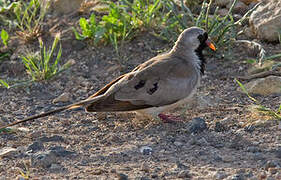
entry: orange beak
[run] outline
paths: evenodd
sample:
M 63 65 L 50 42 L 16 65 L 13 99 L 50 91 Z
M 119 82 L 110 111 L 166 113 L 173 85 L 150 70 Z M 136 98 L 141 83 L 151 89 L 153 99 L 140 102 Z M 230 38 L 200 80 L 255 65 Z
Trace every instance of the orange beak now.
M 214 51 L 216 51 L 216 49 L 213 43 L 208 39 L 204 42 L 208 45 L 208 47 Z

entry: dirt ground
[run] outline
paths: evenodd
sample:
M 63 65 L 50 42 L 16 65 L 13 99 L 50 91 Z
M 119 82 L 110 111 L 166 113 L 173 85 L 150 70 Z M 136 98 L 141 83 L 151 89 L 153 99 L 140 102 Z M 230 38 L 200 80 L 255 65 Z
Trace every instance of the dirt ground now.
M 234 80 L 236 76 L 246 74 L 250 64 L 244 63 L 248 56 L 247 52 L 238 45 L 234 45 L 230 53 L 225 53 L 224 59 L 219 49 L 216 53 L 208 52 L 206 74 L 203 78 L 193 101 L 186 108 L 179 108 L 171 113 L 182 116 L 186 121 L 177 123 L 163 123 L 157 120 L 138 120 L 133 113 L 87 113 L 82 110 L 69 111 L 16 126 L 13 133 L 0 133 L 0 149 L 11 147 L 17 150 L 2 157 L 0 163 L 0 179 L 22 179 L 25 175 L 32 179 L 137 179 L 141 180 L 156 179 L 230 179 L 234 180 L 253 179 L 263 179 L 274 180 L 281 179 L 281 128 L 277 121 L 265 115 L 250 110 L 251 101 L 242 93 L 237 91 L 238 85 Z M 171 48 L 173 44 L 168 44 L 146 33 L 125 44 L 121 49 L 119 61 L 112 47 L 91 47 L 84 42 L 76 41 L 71 33 L 64 33 L 62 40 L 63 54 L 62 58 L 63 62 L 73 59 L 76 63 L 68 70 L 50 81 L 37 83 L 29 86 L 8 89 L 0 88 L 0 106 L 1 122 L 6 123 L 10 122 L 86 98 L 116 77 L 131 70 L 137 65 L 158 54 Z M 21 79 L 27 78 L 22 65 L 5 62 L 1 64 L 1 70 L 6 77 Z M 276 95 L 264 96 L 253 96 L 270 108 L 277 109 L 281 101 L 281 97 Z M 194 119 L 198 117 L 204 119 L 208 126 L 197 132 L 192 132 L 190 128 Z M 53 104 L 51 101 L 63 93 L 70 93 L 70 102 Z M 262 44 L 270 55 L 280 51 L 281 44 Z M 27 45 L 19 45 L 18 52 Z

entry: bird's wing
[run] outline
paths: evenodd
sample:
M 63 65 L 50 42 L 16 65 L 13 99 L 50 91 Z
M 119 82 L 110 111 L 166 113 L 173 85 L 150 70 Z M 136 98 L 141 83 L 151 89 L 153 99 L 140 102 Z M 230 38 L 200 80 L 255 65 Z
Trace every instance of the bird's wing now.
M 197 84 L 199 76 L 193 66 L 186 60 L 176 57 L 171 57 L 166 55 L 164 56 L 156 57 L 136 67 L 133 71 L 118 78 L 110 83 L 98 92 L 102 92 L 103 96 L 99 101 L 96 101 L 86 107 L 87 111 L 126 111 L 137 110 L 157 106 L 169 105 L 188 96 Z M 100 93 L 95 95 L 101 95 Z

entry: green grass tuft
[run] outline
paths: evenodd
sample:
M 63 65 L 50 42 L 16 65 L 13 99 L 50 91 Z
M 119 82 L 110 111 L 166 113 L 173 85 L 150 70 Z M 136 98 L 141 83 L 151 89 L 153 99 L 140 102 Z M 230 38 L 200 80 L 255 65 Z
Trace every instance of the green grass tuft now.
M 16 17 L 17 22 L 16 20 L 17 27 L 21 30 L 17 32 L 18 36 L 26 42 L 32 41 L 39 37 L 41 34 L 41 27 L 44 20 L 44 18 L 48 9 L 50 5 L 50 3 L 40 3 L 40 0 L 32 0 L 28 2 L 21 1 L 19 2 L 21 3 L 14 7 L 14 13 Z
M 26 55 L 21 57 L 24 64 L 26 68 L 27 73 L 30 75 L 33 81 L 37 81 L 48 80 L 65 70 L 69 66 L 62 66 L 62 68 L 59 67 L 59 63 L 61 58 L 62 50 L 61 45 L 59 45 L 59 48 L 57 53 L 55 53 L 58 43 L 60 39 L 60 34 L 57 34 L 54 40 L 51 48 L 47 49 L 42 40 L 39 38 L 40 49 L 39 53 L 30 53 Z

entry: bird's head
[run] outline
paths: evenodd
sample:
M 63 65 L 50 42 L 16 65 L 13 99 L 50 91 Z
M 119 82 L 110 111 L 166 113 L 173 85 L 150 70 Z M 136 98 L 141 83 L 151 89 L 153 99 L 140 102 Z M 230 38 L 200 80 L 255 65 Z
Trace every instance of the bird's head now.
M 216 50 L 216 49 L 213 43 L 208 39 L 208 35 L 206 31 L 198 27 L 192 27 L 183 31 L 180 35 L 177 41 L 177 43 L 181 43 L 180 44 L 193 50 L 197 50 L 198 49 L 202 50 L 206 47 L 208 47 L 214 51 Z

